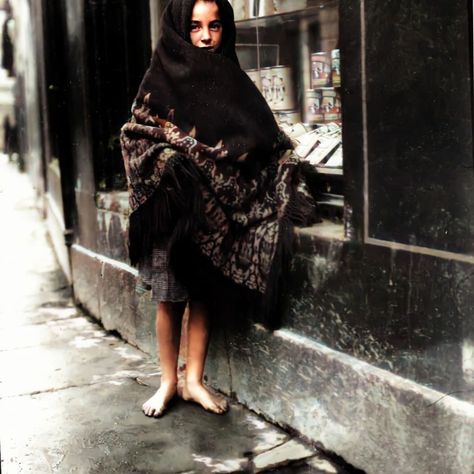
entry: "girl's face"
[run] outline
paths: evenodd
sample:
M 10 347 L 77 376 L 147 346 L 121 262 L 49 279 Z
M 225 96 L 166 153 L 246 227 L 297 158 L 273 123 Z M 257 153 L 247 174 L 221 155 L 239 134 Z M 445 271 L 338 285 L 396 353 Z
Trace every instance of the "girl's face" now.
M 193 8 L 190 32 L 190 40 L 193 45 L 200 48 L 204 48 L 212 52 L 216 52 L 220 46 L 222 41 L 222 24 L 220 20 L 219 10 L 217 4 L 212 1 L 197 0 Z

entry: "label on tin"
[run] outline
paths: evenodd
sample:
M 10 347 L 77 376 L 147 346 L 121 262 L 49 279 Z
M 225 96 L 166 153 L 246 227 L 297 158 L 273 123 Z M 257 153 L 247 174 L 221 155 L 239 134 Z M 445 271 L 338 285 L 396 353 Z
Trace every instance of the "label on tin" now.
M 311 80 L 312 88 L 322 87 L 330 85 L 331 79 L 331 58 L 329 54 L 324 52 L 318 52 L 311 55 L 311 66 L 312 64 Z
M 311 123 L 320 123 L 324 121 L 323 111 L 321 105 L 322 99 L 322 95 L 321 90 L 307 90 L 306 93 L 306 122 Z
M 331 53 L 331 59 L 332 79 L 332 83 L 334 87 L 338 87 L 341 85 L 340 66 L 340 50 L 338 49 L 334 49 Z
M 333 89 L 322 89 L 322 95 L 321 106 L 324 119 L 324 123 L 335 121 L 341 120 L 341 108 L 340 97 L 338 93 Z
M 276 110 L 283 110 L 294 109 L 295 105 L 293 97 L 293 86 L 291 74 L 291 68 L 288 66 L 276 66 L 271 69 L 272 80 L 271 85 L 271 107 Z
M 270 107 L 272 107 L 273 90 L 272 87 L 272 73 L 271 68 L 264 68 L 260 70 L 261 84 L 261 91 L 263 96 L 267 102 Z

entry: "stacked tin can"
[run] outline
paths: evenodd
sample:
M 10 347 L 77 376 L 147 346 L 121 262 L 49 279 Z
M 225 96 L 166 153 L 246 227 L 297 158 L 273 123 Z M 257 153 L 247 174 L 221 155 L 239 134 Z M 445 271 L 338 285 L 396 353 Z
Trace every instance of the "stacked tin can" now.
M 269 67 L 260 69 L 261 87 L 261 91 L 269 106 L 272 110 L 278 123 L 282 125 L 292 125 L 301 121 L 301 115 L 296 108 L 291 70 L 290 66 L 280 65 Z
M 340 73 L 339 50 L 335 49 L 329 53 L 323 52 L 313 53 L 311 57 L 311 89 L 306 91 L 304 109 L 304 122 L 313 125 L 341 121 L 341 100 L 338 88 L 341 84 Z M 249 76 L 266 100 L 273 112 L 278 123 L 282 125 L 293 125 L 301 121 L 301 115 L 296 104 L 291 70 L 290 66 L 279 65 L 260 69 L 250 69 L 246 71 Z
M 339 50 L 335 49 L 330 52 L 316 52 L 311 55 L 311 89 L 306 91 L 305 102 L 305 121 L 310 124 L 316 124 L 333 122 L 337 122 L 341 120 L 341 103 L 339 90 L 337 88 L 341 85 L 340 76 L 340 61 Z

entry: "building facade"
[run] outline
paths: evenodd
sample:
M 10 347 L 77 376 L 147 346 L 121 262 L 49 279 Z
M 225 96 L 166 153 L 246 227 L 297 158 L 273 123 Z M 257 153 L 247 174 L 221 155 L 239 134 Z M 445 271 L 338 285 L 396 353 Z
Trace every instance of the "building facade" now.
M 317 184 L 324 190 L 320 205 L 325 215 L 324 223 L 297 231 L 297 245 L 282 328 L 272 333 L 257 325 L 243 332 L 216 332 L 213 336 L 206 372 L 210 384 L 272 420 L 295 430 L 369 473 L 471 473 L 474 468 L 474 181 L 472 94 L 472 5 L 458 0 L 445 4 L 422 0 L 379 3 L 374 0 L 305 0 L 262 2 L 234 2 L 238 31 L 238 49 L 241 65 L 269 97 L 277 119 L 292 134 L 299 123 L 306 125 L 298 140 L 335 122 L 338 143 L 323 157 L 312 154 L 321 177 Z M 128 119 L 130 107 L 159 32 L 159 15 L 164 2 L 140 0 L 19 0 L 14 4 L 17 21 L 18 116 L 23 160 L 38 193 L 38 204 L 45 216 L 58 258 L 73 287 L 76 301 L 101 322 L 147 353 L 155 354 L 154 309 L 149 295 L 135 292 L 137 271 L 129 266 L 127 253 L 128 207 L 119 143 L 120 126 Z M 336 54 L 340 57 L 340 85 L 333 73 Z M 323 77 L 325 62 L 331 67 Z

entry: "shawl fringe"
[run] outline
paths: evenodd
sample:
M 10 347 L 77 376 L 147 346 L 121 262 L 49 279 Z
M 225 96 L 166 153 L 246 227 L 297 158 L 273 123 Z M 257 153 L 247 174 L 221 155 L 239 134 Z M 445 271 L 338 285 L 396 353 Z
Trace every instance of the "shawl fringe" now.
M 178 154 L 168 161 L 159 185 L 151 196 L 130 215 L 129 222 L 129 256 L 132 265 L 136 266 L 151 254 L 156 243 L 165 239 L 169 241 L 169 245 L 173 246 L 175 242 L 185 239 L 199 228 L 205 228 L 205 217 L 203 208 L 202 195 L 199 182 L 200 178 L 199 173 L 189 160 Z

